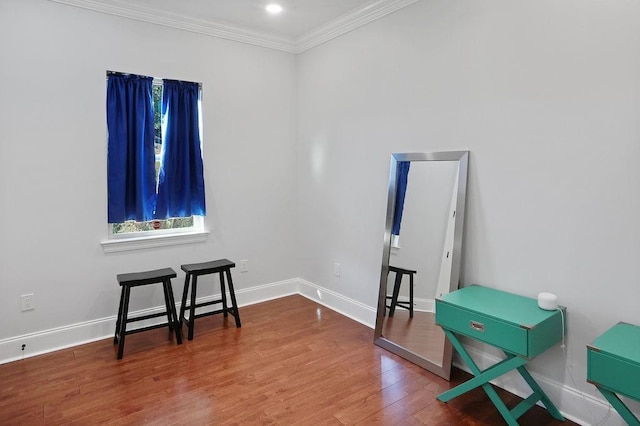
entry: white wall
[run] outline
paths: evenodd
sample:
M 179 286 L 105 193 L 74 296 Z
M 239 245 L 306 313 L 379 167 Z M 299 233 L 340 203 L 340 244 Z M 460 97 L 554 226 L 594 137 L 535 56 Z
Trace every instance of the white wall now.
M 118 294 L 115 274 L 222 257 L 250 260 L 250 273 L 233 273 L 239 290 L 298 276 L 365 307 L 376 307 L 390 153 L 467 149 L 471 151 L 462 283 L 478 283 L 529 296 L 552 290 L 568 308 L 568 359 L 555 347 L 534 361 L 531 367 L 544 385 L 562 389 L 560 407 L 587 422 L 594 420 L 565 398 L 575 389 L 599 397 L 585 381 L 585 345 L 618 320 L 639 323 L 640 225 L 636 218 L 640 203 L 640 48 L 640 3 L 624 0 L 515 1 L 511 0 L 424 0 L 298 56 L 96 13 L 39 0 L 5 0 L 0 3 L 0 319 L 0 344 L 14 337 L 115 316 Z M 207 243 L 105 255 L 99 243 L 106 238 L 105 71 L 109 69 L 204 83 L 204 147 L 208 210 L 206 226 L 212 232 Z M 35 292 L 36 310 L 20 313 L 20 294 Z M 133 308 L 161 304 L 159 292 L 133 302 Z M 333 276 L 333 262 L 341 263 L 341 277 Z M 479 354 L 493 356 L 492 348 L 478 347 Z M 174 289 L 182 288 L 180 273 Z
M 441 265 L 444 260 L 445 239 L 450 215 L 452 198 L 456 192 L 458 161 L 413 161 L 410 166 L 399 239 L 400 247 L 391 249 L 389 264 L 395 266 L 417 271 L 414 277 L 414 297 L 420 306 L 415 308 L 426 309 L 424 302 L 429 301 L 429 310 L 433 312 Z M 400 294 L 406 298 L 409 294 L 409 276 L 404 276 Z M 387 289 L 388 294 L 392 294 L 395 280 L 395 273 L 389 273 Z
M 297 223 L 295 171 L 295 56 L 289 54 L 79 9 L 42 0 L 3 0 L 0 4 L 0 294 L 0 341 L 41 331 L 116 316 L 119 292 L 115 274 L 170 266 L 179 272 L 173 289 L 180 294 L 184 278 L 179 265 L 225 257 L 235 261 L 249 259 L 249 272 L 241 274 L 238 267 L 233 271 L 236 290 L 287 279 L 298 276 L 294 255 Z M 207 208 L 206 227 L 211 231 L 206 243 L 106 254 L 99 243 L 107 238 L 106 209 L 106 130 L 105 115 L 106 69 L 203 83 L 205 180 Z M 132 310 L 162 305 L 162 291 L 132 294 Z M 35 293 L 36 310 L 22 313 L 20 307 L 20 294 Z
M 640 3 L 626 0 L 515 1 L 511 0 L 423 0 L 387 17 L 299 55 L 299 196 L 303 277 L 372 306 L 376 306 L 382 249 L 389 157 L 391 153 L 470 149 L 469 179 L 462 282 L 482 284 L 532 297 L 543 291 L 554 292 L 568 309 L 567 361 L 557 346 L 530 364 L 544 385 L 562 389 L 560 408 L 587 423 L 594 420 L 578 400 L 575 407 L 564 397 L 578 397 L 575 389 L 602 399 L 586 381 L 586 344 L 619 320 L 640 324 L 640 220 L 640 28 Z M 341 262 L 342 277 L 333 277 L 332 262 Z M 490 348 L 479 347 L 480 353 L 496 355 Z

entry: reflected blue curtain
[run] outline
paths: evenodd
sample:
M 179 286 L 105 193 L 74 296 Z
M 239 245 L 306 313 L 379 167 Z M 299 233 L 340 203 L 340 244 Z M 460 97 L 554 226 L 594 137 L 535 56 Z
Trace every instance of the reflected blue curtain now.
M 159 219 L 165 219 L 173 217 L 186 217 L 194 215 L 204 216 L 206 212 L 199 123 L 199 85 L 195 83 L 172 80 L 164 80 L 162 102 L 163 147 L 155 216 Z
M 396 193 L 392 234 L 395 235 L 400 235 L 400 230 L 404 205 L 410 165 L 410 161 L 400 161 L 397 165 L 397 176 L 396 180 L 397 184 L 396 189 Z
M 117 223 L 129 220 L 143 221 L 152 220 L 156 194 L 154 139 L 154 123 L 152 89 L 152 78 L 137 75 L 109 73 L 107 89 L 108 171 L 108 223 Z

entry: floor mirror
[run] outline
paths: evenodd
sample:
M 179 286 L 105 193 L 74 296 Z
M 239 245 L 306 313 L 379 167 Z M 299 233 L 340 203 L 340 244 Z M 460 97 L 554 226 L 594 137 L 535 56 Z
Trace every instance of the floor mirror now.
M 460 272 L 469 151 L 450 151 L 427 153 L 395 153 L 391 157 L 388 198 L 374 342 L 378 345 L 448 380 L 450 376 L 452 356 L 451 345 L 440 328 L 435 322 L 435 299 L 458 288 Z

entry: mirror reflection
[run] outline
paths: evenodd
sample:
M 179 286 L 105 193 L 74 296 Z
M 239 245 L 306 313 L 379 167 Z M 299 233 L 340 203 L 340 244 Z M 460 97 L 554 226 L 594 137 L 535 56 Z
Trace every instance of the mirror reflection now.
M 449 379 L 451 360 L 451 348 L 442 331 L 434 322 L 436 298 L 456 288 L 458 284 L 466 183 L 466 175 L 468 152 L 452 152 L 412 154 L 396 154 L 392 155 L 386 227 L 375 338 L 377 344 L 422 366 L 445 378 Z

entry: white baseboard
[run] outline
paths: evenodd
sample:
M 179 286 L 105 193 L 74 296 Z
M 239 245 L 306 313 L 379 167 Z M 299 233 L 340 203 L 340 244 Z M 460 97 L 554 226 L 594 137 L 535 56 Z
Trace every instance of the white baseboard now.
M 79 345 L 113 337 L 116 319 L 114 316 L 56 328 L 0 340 L 0 364 L 6 363 Z M 291 295 L 298 294 L 327 307 L 372 329 L 375 327 L 376 309 L 310 282 L 299 278 L 293 279 L 237 290 L 236 297 L 240 307 Z M 533 373 L 532 375 L 566 418 L 582 425 L 589 425 L 594 422 L 601 426 L 624 426 L 625 422 L 621 418 L 605 401 L 582 393 L 574 388 Z M 525 399 L 531 392 L 527 384 L 515 373 L 510 373 L 497 379 L 491 383 Z M 496 357 L 472 347 L 467 347 L 470 353 L 481 369 L 485 369 L 499 361 Z M 132 313 L 131 317 L 163 311 L 163 306 Z M 454 358 L 454 365 L 468 372 L 469 370 L 459 359 Z M 198 303 L 216 299 L 220 295 L 211 295 L 206 297 L 198 298 Z M 140 326 L 148 325 L 141 321 Z M 26 345 L 23 352 L 22 344 Z
M 373 329 L 375 327 L 376 315 L 376 309 L 363 304 L 353 299 L 349 298 L 305 280 L 298 278 L 298 293 L 305 297 L 329 308 L 366 326 Z M 373 341 L 373 333 L 372 335 L 372 343 Z
M 50 329 L 0 340 L 0 364 L 6 363 L 100 340 L 113 338 L 116 321 L 116 315 L 109 317 Z M 283 281 L 257 286 L 247 289 L 236 290 L 236 298 L 239 306 L 245 306 L 298 293 L 299 279 L 291 279 Z M 131 312 L 131 317 L 163 312 L 166 308 L 158 306 L 153 308 Z M 136 323 L 136 328 L 162 322 L 163 317 Z M 198 303 L 204 302 L 220 298 L 220 294 L 197 298 Z M 25 345 L 24 350 L 21 345 Z
M 235 292 L 238 306 L 247 306 L 300 293 L 298 292 L 299 280 L 295 278 L 287 280 L 272 283 L 256 286 L 246 289 L 237 289 Z M 221 296 L 219 294 L 210 297 L 212 300 Z
M 433 299 L 427 299 L 415 297 L 414 300 L 414 304 L 415 302 L 414 308 L 416 311 L 425 312 L 429 312 L 434 313 L 435 311 L 435 300 Z
M 1 340 L 0 341 L 0 364 L 6 363 L 55 351 L 103 339 L 113 336 L 115 328 L 116 316 L 55 328 Z M 21 348 L 24 344 L 24 350 Z
M 616 426 L 625 426 L 626 424 L 613 408 L 604 400 L 597 399 L 578 390 L 535 373 L 530 372 L 536 381 L 554 403 L 565 418 L 581 425 Z M 532 391 L 526 382 L 515 372 L 510 372 L 490 382 L 507 391 L 524 399 L 531 395 Z M 469 346 L 465 346 L 471 356 L 481 370 L 485 370 L 501 360 L 496 357 Z M 456 354 L 454 358 L 453 365 L 469 373 L 471 372 L 466 365 Z M 542 405 L 539 401 L 537 405 Z

